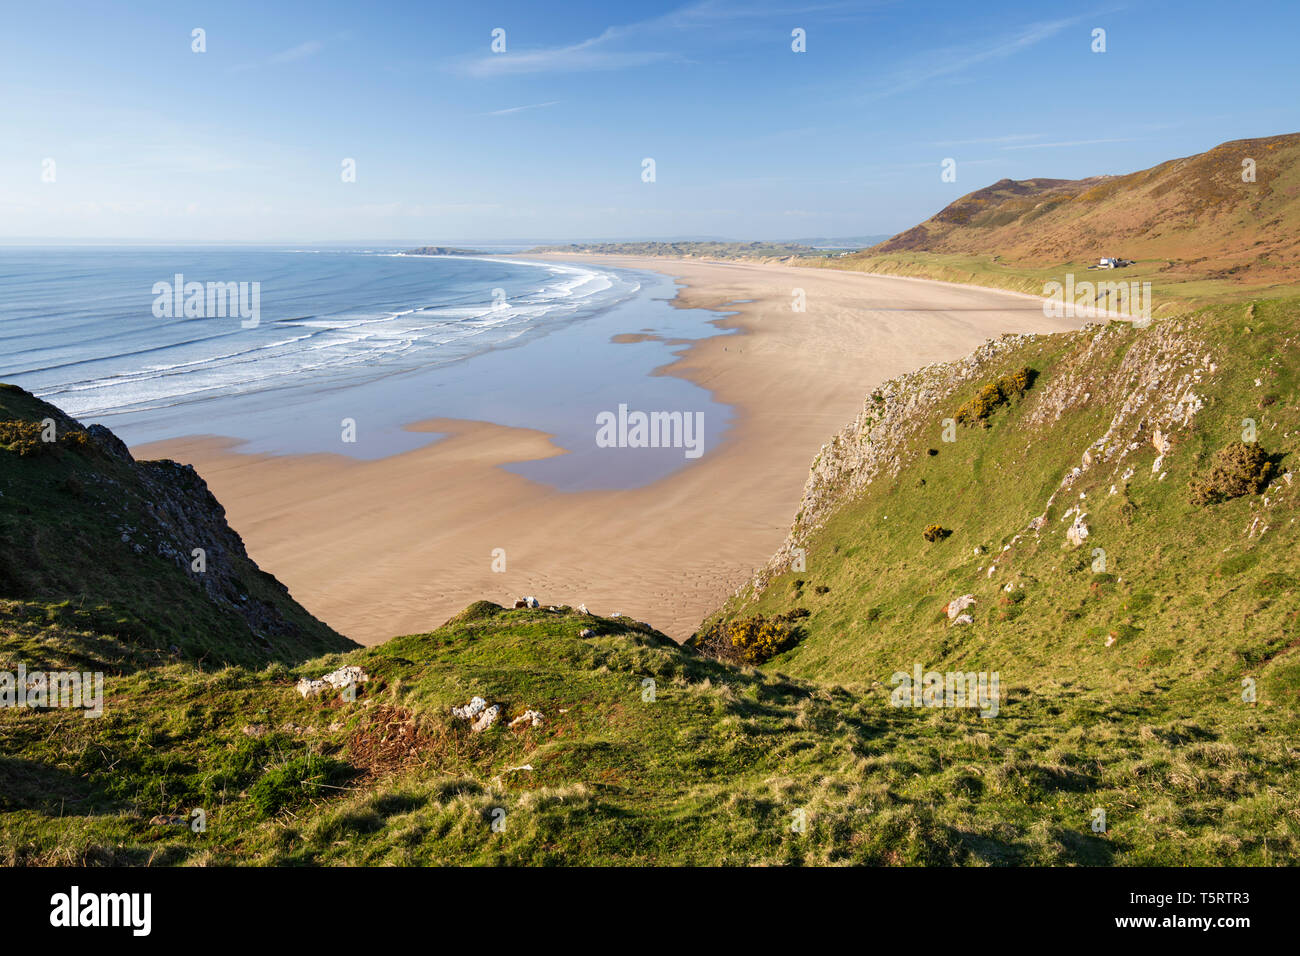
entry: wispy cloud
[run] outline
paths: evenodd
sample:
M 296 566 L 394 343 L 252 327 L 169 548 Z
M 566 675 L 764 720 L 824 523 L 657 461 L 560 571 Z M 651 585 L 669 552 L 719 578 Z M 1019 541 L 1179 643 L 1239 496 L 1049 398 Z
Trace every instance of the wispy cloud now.
M 1004 150 L 1015 150 L 1070 147 L 1099 144 L 1131 142 L 1136 141 L 1132 138 L 1104 138 L 1102 139 L 1076 140 L 1006 146 L 1000 147 Z
M 511 114 L 528 110 L 545 108 L 557 105 L 561 101 L 549 101 L 543 103 L 524 105 L 491 111 L 480 115 L 486 115 L 493 116 Z
M 273 64 L 291 62 L 311 56 L 323 49 L 324 44 L 315 40 L 310 40 L 274 54 L 268 58 L 267 62 Z
M 868 98 L 878 99 L 918 89 L 936 80 L 952 78 L 980 64 L 1006 58 L 1028 49 L 1058 34 L 1066 28 L 1080 22 L 1081 16 L 1066 19 L 1036 23 L 1003 40 L 986 44 L 938 49 L 926 52 L 898 70 L 877 89 L 868 93 Z
M 467 64 L 463 70 L 472 76 L 487 76 L 551 72 L 576 72 L 619 69 L 641 66 L 665 60 L 673 54 L 667 52 L 650 50 L 611 50 L 606 48 L 613 39 L 626 34 L 626 30 L 611 28 L 598 36 L 570 45 L 517 53 L 509 51 L 477 59 Z
M 1036 133 L 1034 134 L 1016 134 L 994 137 L 939 141 L 931 145 L 942 147 L 964 145 L 997 145 L 1041 138 L 1046 134 Z
M 681 36 L 686 33 L 709 37 L 714 44 L 722 34 L 705 32 L 718 24 L 791 15 L 792 11 L 748 3 L 731 4 L 720 0 L 704 0 L 646 20 L 609 28 L 590 38 L 564 45 L 519 51 L 511 47 L 507 32 L 507 51 L 456 62 L 452 67 L 470 75 L 479 77 L 550 72 L 577 72 L 626 69 L 682 58 Z M 845 4 L 832 3 L 800 9 L 803 14 L 840 9 Z
M 261 60 L 239 64 L 230 68 L 230 72 L 242 72 L 255 69 L 261 66 L 274 65 L 279 65 L 305 59 L 314 55 L 322 50 L 326 44 L 317 40 L 310 40 L 270 55 Z

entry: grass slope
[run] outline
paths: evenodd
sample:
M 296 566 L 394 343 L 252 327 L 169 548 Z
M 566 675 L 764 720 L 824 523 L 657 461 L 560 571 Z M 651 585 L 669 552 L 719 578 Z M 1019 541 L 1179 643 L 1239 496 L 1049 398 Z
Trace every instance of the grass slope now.
M 107 429 L 86 429 L 54 407 L 15 387 L 0 386 L 0 595 L 0 663 L 24 660 L 29 668 L 130 669 L 166 660 L 189 659 L 212 663 L 290 661 L 355 646 L 306 612 L 278 581 L 247 558 L 241 539 L 226 524 L 223 510 L 194 471 L 170 461 L 136 462 Z M 191 570 L 194 548 L 206 551 L 206 568 L 202 575 Z M 56 442 L 41 442 L 42 421 L 53 421 Z
M 1259 441 L 1284 471 L 1294 470 L 1300 438 L 1300 301 L 1217 307 L 1143 330 L 1116 323 L 1064 336 L 1025 337 L 980 368 L 978 376 L 915 412 L 919 421 L 910 439 L 889 450 L 899 469 L 823 509 L 824 520 L 796 529 L 793 542 L 806 550 L 806 570 L 772 569 L 757 591 L 734 599 L 724 616 L 773 615 L 806 608 L 803 640 L 769 665 L 808 679 L 881 682 L 917 663 L 938 671 L 999 671 L 1006 695 L 1001 715 L 980 728 L 991 734 L 1012 725 L 1006 761 L 1022 761 L 1046 790 L 1031 807 L 1004 806 L 1010 818 L 1044 813 L 1058 824 L 1094 805 L 1108 809 L 1113 843 L 1122 827 L 1146 849 L 1118 855 L 1127 862 L 1296 862 L 1300 857 L 1300 714 L 1299 483 L 1279 475 L 1264 492 L 1205 507 L 1190 505 L 1189 483 L 1208 470 L 1212 453 L 1241 437 L 1244 419 L 1255 420 Z M 1024 365 L 1040 373 L 1031 390 L 993 414 L 988 428 L 958 428 L 955 442 L 942 442 L 943 422 L 984 383 Z M 960 722 L 943 711 L 918 723 L 911 753 L 925 753 L 949 774 L 965 759 Z M 942 608 L 963 593 L 975 596 L 973 626 L 951 626 Z M 1081 506 L 1090 534 L 1079 548 L 1066 539 Z M 1155 423 L 1169 415 L 1160 437 L 1171 442 L 1156 471 Z M 1176 407 L 1191 393 L 1200 409 L 1180 426 Z M 921 532 L 933 522 L 953 531 L 946 539 L 927 543 Z M 916 398 L 901 393 L 868 402 L 869 409 Z M 1256 682 L 1256 703 L 1242 701 L 1245 679 Z M 849 430 L 837 441 L 869 441 L 869 434 Z

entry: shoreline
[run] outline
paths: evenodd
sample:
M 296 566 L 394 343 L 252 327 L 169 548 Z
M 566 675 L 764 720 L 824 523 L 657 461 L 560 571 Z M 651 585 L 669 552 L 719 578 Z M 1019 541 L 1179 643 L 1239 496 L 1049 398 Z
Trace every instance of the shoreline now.
M 255 561 L 286 584 L 301 603 L 340 632 L 367 645 L 436 627 L 477 599 L 506 603 L 533 594 L 544 604 L 586 604 L 602 614 L 622 612 L 682 640 L 780 547 L 796 510 L 811 461 L 824 442 L 857 414 L 866 395 L 883 381 L 931 362 L 957 358 L 1003 332 L 1048 332 L 1080 327 L 1084 320 L 1045 318 L 1039 301 L 988 289 L 783 265 L 546 253 L 536 258 L 659 272 L 676 280 L 675 308 L 700 309 L 702 337 L 686 343 L 651 374 L 677 376 L 698 385 L 734 412 L 724 438 L 703 457 L 641 488 L 561 492 L 501 467 L 566 453 L 543 432 L 459 419 L 432 419 L 407 427 L 446 435 L 434 444 L 368 462 L 334 454 L 275 456 L 234 451 L 235 440 L 197 435 L 136 446 L 136 457 L 169 457 L 194 465 L 225 508 Z M 804 289 L 807 312 L 792 311 L 794 289 Z M 631 348 L 646 329 L 628 329 L 619 338 Z M 506 571 L 492 570 L 497 548 L 504 550 Z

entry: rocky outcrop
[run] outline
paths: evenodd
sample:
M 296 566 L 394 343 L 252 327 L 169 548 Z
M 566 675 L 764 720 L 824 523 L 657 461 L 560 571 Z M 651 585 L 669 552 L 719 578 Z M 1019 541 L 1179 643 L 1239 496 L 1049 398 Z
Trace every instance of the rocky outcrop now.
M 989 341 L 961 360 L 934 364 L 887 382 L 866 399 L 859 416 L 824 445 L 814 460 L 793 525 L 785 542 L 772 558 L 738 593 L 757 593 L 775 576 L 793 567 L 800 546 L 843 503 L 855 497 L 878 479 L 896 476 L 909 460 L 907 449 L 922 428 L 935 428 L 935 442 L 940 441 L 938 430 L 944 412 L 950 412 L 955 391 L 983 377 L 991 362 L 1035 340 L 1033 335 L 1011 334 Z
M 213 663 L 256 663 L 268 660 L 290 661 L 357 646 L 318 621 L 292 599 L 286 587 L 251 561 L 240 536 L 228 523 L 225 511 L 193 467 L 168 460 L 136 461 L 125 444 L 103 425 L 86 426 L 20 388 L 0 387 L 0 531 L 6 543 L 0 554 L 0 597 L 53 605 L 56 615 L 83 630 L 101 633 L 130 648 L 132 655 L 193 658 Z
M 324 675 L 319 679 L 300 678 L 295 688 L 303 698 L 318 696 L 330 690 L 349 688 L 355 690 L 358 685 L 369 681 L 369 677 L 361 667 L 353 665 L 340 668 Z
M 1103 434 L 1077 453 L 1079 464 L 1069 469 L 1038 515 L 1029 517 L 1025 529 L 987 566 L 987 577 L 994 576 L 1002 559 L 1024 533 L 1045 534 L 1052 506 L 1086 473 L 1107 469 L 1117 485 L 1133 480 L 1129 457 L 1150 441 L 1158 452 L 1154 474 L 1157 481 L 1168 455 L 1176 453 L 1179 433 L 1187 429 L 1203 405 L 1202 386 L 1219 368 L 1189 318 L 1158 320 L 1136 334 L 1126 324 L 1091 325 L 1076 333 L 1080 345 L 1067 351 L 1044 384 L 1038 385 L 1021 421 L 1022 428 L 1049 427 L 1067 412 L 1089 406 L 1115 409 Z M 775 556 L 736 593 L 742 597 L 760 592 L 774 576 L 791 569 L 806 542 L 840 506 L 860 494 L 875 481 L 897 476 L 921 447 L 914 440 L 922 429 L 933 430 L 937 443 L 943 418 L 951 415 L 955 391 L 985 377 L 993 361 L 1040 339 L 1032 335 L 1006 335 L 983 345 L 960 361 L 932 365 L 888 382 L 866 399 L 858 417 L 823 446 L 813 463 L 792 529 Z M 1089 534 L 1084 509 L 1077 503 L 1065 513 L 1067 543 L 1080 547 Z M 1118 366 L 1100 374 L 1124 340 L 1128 340 Z

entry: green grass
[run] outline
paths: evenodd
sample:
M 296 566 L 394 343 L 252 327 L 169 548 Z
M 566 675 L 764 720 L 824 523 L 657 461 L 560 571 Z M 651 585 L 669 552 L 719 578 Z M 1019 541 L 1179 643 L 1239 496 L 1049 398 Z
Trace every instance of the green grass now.
M 1186 321 L 1183 336 L 1217 344 L 1196 392 L 1206 403 L 1154 476 L 1155 449 L 1148 442 L 1124 459 L 1135 475 L 1124 483 L 1108 465 L 1087 472 L 1050 507 L 1041 538 L 1027 528 L 1087 448 L 1105 432 L 1128 388 L 1107 392 L 1124 356 L 1150 332 L 1121 326 L 1035 340 L 1004 356 L 980 378 L 984 382 L 1025 363 L 1041 373 L 1030 392 L 990 417 L 990 428 L 959 428 L 956 443 L 940 443 L 941 420 L 980 388 L 974 381 L 931 412 L 933 420 L 899 456 L 906 463 L 895 479 L 876 482 L 799 543 L 807 550 L 805 569 L 777 575 L 758 596 L 732 601 L 723 616 L 774 615 L 805 607 L 804 640 L 770 665 L 808 679 L 881 682 L 919 662 L 929 670 L 998 671 L 1010 698 L 989 726 L 1023 722 L 1022 746 L 1048 764 L 1087 769 L 1078 792 L 1110 810 L 1112 826 L 1152 827 L 1155 841 L 1121 856 L 1123 862 L 1183 862 L 1295 860 L 1300 814 L 1288 810 L 1266 825 L 1256 812 L 1276 798 L 1295 799 L 1300 722 L 1300 603 L 1294 586 L 1298 548 L 1296 488 L 1277 477 L 1265 492 L 1201 508 L 1190 504 L 1190 481 L 1208 468 L 1214 451 L 1240 438 L 1242 418 L 1255 418 L 1261 445 L 1292 470 L 1300 437 L 1298 302 L 1212 308 Z M 1076 375 L 1094 396 L 1054 417 L 1037 415 L 1054 377 Z M 1092 535 L 1076 550 L 1065 541 L 1065 509 L 1083 503 Z M 941 607 L 966 592 L 976 596 L 973 627 L 951 627 Z M 1268 851 L 1233 822 L 1250 818 L 1270 832 Z M 954 530 L 943 542 L 924 544 L 921 531 L 933 522 Z M 1256 682 L 1257 703 L 1242 702 L 1243 682 Z M 1093 570 L 1093 548 L 1106 550 L 1105 571 Z M 990 561 L 1008 547 L 997 571 L 988 577 Z
M 92 720 L 61 711 L 0 713 L 0 856 L 6 863 L 515 864 L 942 864 L 1277 863 L 1297 857 L 1295 724 L 1278 725 L 1278 705 L 1267 693 L 1257 708 L 1208 705 L 1189 692 L 1158 696 L 1153 682 L 1133 678 L 1100 700 L 1079 680 L 1013 686 L 1001 716 L 986 720 L 969 711 L 895 709 L 879 681 L 841 686 L 713 662 L 621 620 L 522 609 L 505 611 L 298 667 L 201 673 L 176 664 L 109 679 L 105 717 Z M 360 664 L 371 677 L 352 703 L 336 697 L 302 701 L 292 686 L 296 676 L 317 676 L 343 662 Z M 475 735 L 449 711 L 476 693 L 503 707 L 503 721 Z M 201 807 L 207 832 L 148 822 L 158 814 L 189 817 Z M 526 708 L 544 712 L 542 727 L 511 731 L 503 724 Z M 1093 834 L 1089 825 L 1094 807 L 1107 809 L 1109 833 Z M 643 694 L 647 678 L 656 682 L 653 701 Z
M 1190 485 L 1253 417 L 1261 445 L 1291 470 L 1300 439 L 1300 302 L 1274 301 L 1218 307 L 1139 330 L 1118 323 L 1065 335 L 1021 339 L 940 399 L 918 403 L 919 428 L 890 452 L 900 469 L 836 500 L 824 524 L 801 531 L 807 567 L 776 575 L 761 592 L 731 601 L 713 620 L 797 612 L 798 643 L 759 668 L 715 661 L 628 620 L 476 604 L 437 630 L 343 653 L 219 660 L 159 652 L 168 600 L 196 600 L 157 569 L 118 549 L 97 573 L 73 547 L 42 536 L 32 545 L 43 562 L 64 561 L 88 582 L 80 600 L 63 588 L 0 599 L 4 660 L 69 666 L 103 662 L 109 672 L 102 719 L 64 711 L 0 710 L 0 862 L 31 864 L 470 864 L 1295 865 L 1300 859 L 1300 615 L 1296 487 L 1276 477 L 1264 492 L 1197 508 Z M 1147 439 L 1123 458 L 1134 477 L 1118 481 L 1112 464 L 1095 464 L 1064 493 L 1057 486 L 1157 369 L 1165 382 L 1190 382 L 1203 404 L 1153 474 L 1156 450 Z M 975 710 L 891 707 L 892 675 L 920 664 L 928 670 L 998 671 L 1002 693 L 996 718 Z M 1026 366 L 1038 374 L 1029 388 L 944 443 L 941 423 L 987 384 Z M 93 508 L 72 514 L 24 498 L 31 512 L 3 514 L 33 535 L 48 525 L 104 537 Z M 355 698 L 300 698 L 294 682 L 355 663 L 370 676 Z M 6 508 L 18 482 L 32 495 L 49 461 L 82 467 L 62 449 L 54 459 L 1 458 Z M 502 707 L 502 720 L 478 735 L 450 712 L 476 694 Z M 1083 502 L 1091 533 L 1080 549 L 1067 545 L 1065 510 Z M 972 626 L 950 626 L 942 607 L 963 593 L 975 595 Z M 506 722 L 530 708 L 545 715 L 541 727 L 510 730 Z M 205 813 L 204 833 L 152 819 Z M 1028 527 L 1056 491 L 1041 537 Z M 909 399 L 884 388 L 873 409 Z M 921 535 L 933 523 L 953 533 L 932 542 Z M 1096 809 L 1106 811 L 1106 833 L 1091 830 Z M 1093 547 L 1106 549 L 1106 568 L 1093 568 Z M 191 602 L 180 616 L 216 615 Z M 1157 413 L 1140 404 L 1130 424 Z
M 1201 277 L 1191 271 L 1170 271 L 1167 259 L 1143 261 L 1119 270 L 1088 271 L 1094 260 L 1044 265 L 998 259 L 985 255 L 901 251 L 874 255 L 869 250 L 849 257 L 800 260 L 797 264 L 808 267 L 825 268 L 922 278 L 995 288 L 1041 296 L 1047 282 L 1063 282 L 1066 273 L 1073 273 L 1076 281 L 1151 282 L 1152 315 L 1156 317 L 1169 316 L 1194 308 L 1219 303 L 1300 296 L 1300 283 L 1246 283 L 1229 279 Z

